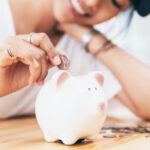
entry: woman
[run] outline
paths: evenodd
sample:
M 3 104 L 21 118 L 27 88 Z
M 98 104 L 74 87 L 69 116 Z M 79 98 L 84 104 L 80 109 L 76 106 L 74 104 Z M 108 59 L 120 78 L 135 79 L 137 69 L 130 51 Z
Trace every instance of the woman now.
M 27 1 L 25 0 L 20 1 L 14 0 L 9 0 L 9 3 L 12 15 L 11 22 L 13 19 L 16 36 L 19 34 L 19 36 L 8 37 L 2 45 L 1 47 L 0 70 L 0 83 L 1 91 L 0 89 L 1 102 L 3 107 L 9 104 L 6 110 L 1 112 L 2 119 L 9 116 L 23 114 L 27 112 L 30 113 L 29 107 L 25 110 L 21 109 L 20 112 L 15 113 L 16 109 L 14 110 L 11 109 L 12 107 L 16 107 L 16 103 L 22 101 L 20 100 L 24 95 L 24 103 L 26 100 L 26 104 L 22 103 L 22 107 L 18 106 L 20 109 L 31 103 L 30 99 L 31 89 L 29 88 L 22 89 L 28 85 L 32 85 L 36 82 L 40 85 L 42 84 L 47 74 L 48 70 L 51 66 L 56 66 L 60 64 L 59 53 L 55 51 L 53 46 L 50 40 L 47 35 L 39 32 L 44 32 L 51 36 L 51 40 L 57 43 L 59 39 L 54 32 L 55 28 L 58 23 L 78 23 L 84 25 L 91 26 L 98 23 L 105 21 L 109 19 L 128 8 L 131 4 L 130 1 L 124 0 L 113 1 L 107 0 L 84 0 L 80 1 L 76 0 L 39 0 L 36 4 L 34 0 Z M 145 95 L 145 101 L 150 97 L 148 91 L 142 91 L 146 93 L 137 96 L 137 97 L 132 94 L 134 92 L 133 88 L 128 88 L 131 80 L 126 74 L 121 74 L 116 62 L 115 67 L 106 61 L 105 57 L 121 57 L 119 56 L 127 57 L 135 67 L 139 66 L 141 68 L 145 69 L 149 74 L 149 68 L 145 68 L 145 66 L 140 64 L 129 55 L 125 53 L 118 48 L 111 44 L 111 48 L 115 48 L 115 50 L 105 53 L 101 53 L 101 55 L 97 55 L 97 58 L 101 60 L 113 73 L 117 77 L 121 83 L 126 92 L 127 93 L 122 92 L 117 96 L 120 96 L 123 102 L 133 111 L 137 114 L 148 119 L 150 115 L 144 112 L 137 113 L 140 111 L 129 102 L 134 101 L 138 102 L 139 106 L 141 105 L 141 96 Z M 88 46 L 90 52 L 98 50 L 92 45 L 98 44 L 98 47 L 102 46 L 107 40 L 105 37 L 99 34 L 99 35 L 94 36 Z M 20 90 L 21 88 L 20 95 L 17 95 L 15 103 L 9 103 L 10 99 L 6 96 L 7 97 L 2 97 L 11 93 L 15 95 L 15 91 Z M 88 28 L 82 28 L 81 31 L 83 33 L 87 33 L 91 30 Z M 38 32 L 38 34 L 25 35 L 31 32 Z M 1 2 L 8 8 L 6 0 Z M 121 65 L 125 65 L 130 66 L 126 63 L 126 60 L 124 60 Z M 39 87 L 32 87 L 36 89 L 34 95 L 36 95 Z M 5 115 L 3 113 L 9 110 L 11 111 Z M 127 83 L 122 81 L 127 78 Z M 121 63 L 122 59 L 119 59 L 117 61 Z M 142 79 L 146 76 L 141 75 Z M 133 67 L 129 70 L 132 72 Z M 150 78 L 146 78 L 146 82 Z M 135 87 L 137 82 L 134 82 Z M 143 90 L 140 87 L 139 90 Z M 146 85 L 147 87 L 150 85 Z M 143 111 L 142 107 L 140 107 Z
M 10 0 L 9 2 L 14 24 L 15 31 L 17 35 L 27 34 L 31 32 L 44 32 L 51 35 L 55 27 L 58 22 L 77 22 L 82 24 L 91 25 L 104 21 L 114 16 L 125 9 L 130 6 L 130 2 L 125 0 L 122 2 L 124 7 L 120 11 L 110 0 L 104 1 L 95 0 L 91 2 L 92 1 L 84 1 L 83 0 L 86 12 L 82 16 L 79 12 L 75 11 L 76 4 L 74 4 L 74 1 L 66 0 L 62 2 L 61 0 L 42 0 L 35 3 L 35 1 L 29 1 L 23 0 L 25 1 Z M 30 64 L 30 71 L 31 75 L 30 77 L 29 84 L 31 85 L 39 79 L 42 82 L 46 75 L 47 70 L 46 63 L 44 57 L 46 56 L 42 53 L 43 49 L 48 54 L 52 55 L 48 57 L 54 66 L 54 62 L 52 62 L 52 57 L 57 54 L 53 51 L 53 47 L 50 41 L 48 41 L 48 37 L 44 34 L 37 34 L 32 37 L 32 44 L 25 42 L 29 35 L 25 35 L 17 37 L 7 37 L 2 47 L 2 53 L 5 52 L 9 45 L 11 45 L 11 51 L 13 55 L 20 58 L 20 54 L 22 56 L 21 60 L 12 60 L 14 61 L 9 60 L 5 64 L 1 64 L 1 66 L 5 66 L 10 65 L 9 63 L 15 61 L 23 61 L 21 65 L 22 70 L 16 68 L 16 72 L 14 74 L 14 79 L 10 79 L 13 87 L 9 88 L 4 88 L 8 80 L 6 77 L 6 79 L 1 77 L 1 97 L 23 87 L 27 84 L 29 74 L 28 69 L 25 72 L 24 70 L 26 66 L 22 64 Z M 18 45 L 25 49 L 28 45 L 28 49 L 33 49 L 33 45 L 36 46 L 41 47 L 41 51 L 33 50 L 37 52 L 43 54 L 37 54 L 41 58 L 34 58 L 35 63 L 37 60 L 41 71 L 32 67 L 32 61 L 28 60 L 24 58 L 27 52 L 23 50 L 24 54 L 19 52 L 22 50 L 14 50 L 13 45 Z M 21 79 L 17 85 L 14 83 L 18 77 L 22 72 L 25 73 L 24 76 L 21 76 Z M 32 52 L 33 54 L 29 54 L 25 57 L 33 56 L 36 52 Z M 101 17 L 99 20 L 99 14 L 103 13 L 105 15 L 101 15 Z M 56 38 L 52 34 L 51 39 Z M 61 62 L 57 57 L 58 61 L 57 65 Z M 13 51 L 18 51 L 15 55 Z M 3 3 L 7 3 L 4 0 Z M 93 17 L 89 17 L 90 14 Z M 48 52 L 49 48 L 51 50 Z M 96 6 L 102 7 L 100 8 Z M 108 9 L 106 10 L 106 6 Z M 28 50 L 31 52 L 32 50 Z M 10 59 L 16 59 L 15 58 Z M 26 81 L 26 83 L 23 82 Z

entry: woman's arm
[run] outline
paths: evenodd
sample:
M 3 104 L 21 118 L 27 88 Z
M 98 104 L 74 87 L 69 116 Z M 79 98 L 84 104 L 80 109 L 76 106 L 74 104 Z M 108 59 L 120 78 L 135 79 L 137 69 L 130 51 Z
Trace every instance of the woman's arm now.
M 150 85 L 150 67 L 147 66 L 121 49 L 115 46 L 116 47 L 114 47 L 107 51 L 103 51 L 96 57 L 99 59 L 109 68 L 119 81 L 121 84 L 124 92 L 130 101 L 130 105 L 131 104 L 133 108 L 132 109 L 136 114 L 141 116 L 145 118 L 149 118 L 150 120 L 150 91 L 149 93 Z
M 104 63 L 111 71 L 119 81 L 122 86 L 123 90 L 118 96 L 119 99 L 135 113 L 139 116 L 143 117 L 144 118 L 150 119 L 150 71 L 150 67 L 147 66 L 120 48 L 114 45 L 109 49 L 100 51 L 96 57 Z M 81 41 L 81 39 L 82 35 L 90 31 L 92 29 L 81 27 L 83 26 L 75 25 L 62 25 L 61 29 L 62 28 L 69 34 L 75 38 L 79 41 Z M 105 42 L 106 42 L 106 38 L 102 35 L 100 34 L 93 37 L 93 38 L 89 44 L 88 47 L 90 53 L 93 54 L 100 49 Z

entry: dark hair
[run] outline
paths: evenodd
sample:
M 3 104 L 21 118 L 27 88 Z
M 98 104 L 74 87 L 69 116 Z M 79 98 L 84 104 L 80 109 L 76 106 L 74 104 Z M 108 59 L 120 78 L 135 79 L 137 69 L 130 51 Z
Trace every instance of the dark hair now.
M 131 2 L 134 6 L 137 11 L 141 16 L 145 16 L 149 14 L 150 12 L 150 0 L 130 0 Z

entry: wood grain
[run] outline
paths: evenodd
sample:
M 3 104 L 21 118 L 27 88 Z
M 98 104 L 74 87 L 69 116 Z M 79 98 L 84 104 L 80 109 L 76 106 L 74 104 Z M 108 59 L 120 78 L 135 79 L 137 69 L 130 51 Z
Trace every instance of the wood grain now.
M 66 146 L 60 143 L 47 143 L 44 141 L 42 133 L 34 117 L 24 117 L 22 118 L 18 118 L 7 120 L 0 121 L 0 150 L 150 150 L 150 138 L 146 138 L 145 135 L 147 135 L 142 133 L 140 134 L 135 134 L 130 137 L 126 138 L 125 138 L 120 137 L 108 139 L 110 138 L 102 138 L 101 134 L 99 137 L 96 141 L 88 141 L 84 143 L 71 146 Z M 109 119 L 105 122 L 108 123 L 112 123 L 118 125 L 135 125 L 140 122 L 125 122 L 112 118 L 107 118 Z M 147 125 L 150 125 L 150 123 L 148 122 L 141 122 Z

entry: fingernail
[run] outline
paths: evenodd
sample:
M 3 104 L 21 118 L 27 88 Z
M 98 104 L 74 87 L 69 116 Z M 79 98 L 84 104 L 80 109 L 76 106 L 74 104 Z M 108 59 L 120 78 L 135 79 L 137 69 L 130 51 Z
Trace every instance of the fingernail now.
M 60 56 L 55 56 L 54 59 L 53 59 L 55 64 L 58 65 L 62 62 L 61 61 L 59 57 Z
M 31 87 L 33 87 L 35 83 L 34 82 L 30 82 L 29 85 Z
M 34 64 L 37 66 L 39 66 L 39 64 L 37 60 L 35 59 L 33 59 Z
M 44 83 L 44 81 L 42 80 L 40 81 L 38 81 L 38 85 L 43 85 Z

